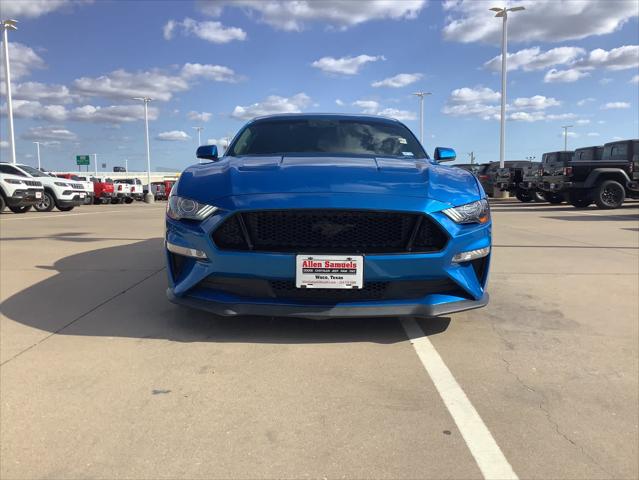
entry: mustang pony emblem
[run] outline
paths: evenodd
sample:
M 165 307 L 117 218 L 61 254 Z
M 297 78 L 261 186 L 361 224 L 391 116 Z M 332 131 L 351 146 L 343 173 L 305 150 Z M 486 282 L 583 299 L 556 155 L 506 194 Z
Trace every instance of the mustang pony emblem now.
M 322 222 L 315 223 L 312 228 L 313 231 L 320 231 L 323 236 L 331 238 L 336 236 L 345 231 L 355 228 L 355 225 L 351 224 L 343 224 L 333 223 L 329 221 L 320 221 Z

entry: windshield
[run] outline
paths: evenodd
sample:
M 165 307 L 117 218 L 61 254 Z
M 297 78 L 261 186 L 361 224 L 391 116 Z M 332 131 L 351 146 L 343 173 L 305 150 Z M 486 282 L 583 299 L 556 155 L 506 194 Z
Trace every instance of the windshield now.
M 359 155 L 409 158 L 429 158 L 412 133 L 407 128 L 400 124 L 361 120 L 309 119 L 282 121 L 284 120 L 261 121 L 248 125 L 239 135 L 227 153 L 230 156 L 256 155 L 315 154 Z
M 48 176 L 47 174 L 35 168 L 25 165 L 20 165 L 21 169 L 29 174 L 34 177 L 43 177 Z

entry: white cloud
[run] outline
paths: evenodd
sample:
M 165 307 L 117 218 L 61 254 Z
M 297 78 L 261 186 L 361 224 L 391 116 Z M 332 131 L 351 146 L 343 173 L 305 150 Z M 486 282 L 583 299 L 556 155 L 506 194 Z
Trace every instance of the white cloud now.
M 13 85 L 12 92 L 12 98 L 22 100 L 33 100 L 48 103 L 60 103 L 65 104 L 73 101 L 75 97 L 66 86 L 62 85 L 48 84 L 37 82 L 26 82 Z M 0 93 L 5 94 L 6 88 L 4 84 L 0 84 Z
M 585 38 L 594 35 L 602 35 L 611 33 L 619 29 L 630 19 L 638 15 L 636 1 L 617 0 L 595 1 L 547 0 L 524 0 L 508 6 L 526 6 L 526 12 L 516 12 L 509 16 L 509 42 L 528 42 L 532 41 L 555 42 Z M 492 6 L 476 0 L 445 0 L 443 7 L 447 14 L 447 23 L 443 31 L 444 39 L 466 43 L 473 42 L 484 42 L 500 44 L 502 23 L 488 8 Z
M 186 79 L 189 80 L 200 78 L 219 82 L 236 83 L 244 78 L 235 73 L 233 70 L 227 67 L 218 65 L 193 63 L 186 63 L 181 70 L 181 76 Z
M 180 130 L 172 130 L 174 131 L 161 132 L 156 136 L 156 140 L 165 141 L 188 141 L 192 138 L 185 132 Z
M 362 113 L 369 114 L 374 114 L 378 111 L 380 106 L 378 102 L 373 100 L 358 100 L 354 102 L 353 101 L 352 105 L 362 109 Z
M 417 117 L 415 112 L 411 111 L 403 110 L 392 108 L 385 108 L 377 113 L 378 115 L 393 118 L 402 121 L 412 120 L 416 120 Z
M 523 109 L 542 110 L 547 108 L 561 105 L 561 102 L 556 99 L 552 97 L 547 97 L 540 95 L 536 95 L 529 98 L 516 98 L 513 102 L 514 107 Z
M 588 119 L 580 119 L 575 122 L 579 125 L 584 125 L 589 124 L 592 122 Z
M 573 68 L 575 69 L 562 70 L 552 69 L 547 72 L 544 77 L 544 83 L 567 83 L 574 82 L 578 80 L 583 77 L 590 76 L 590 73 L 579 69 Z
M 596 132 L 590 132 L 586 134 L 588 135 L 586 136 L 592 137 L 596 137 L 600 136 L 600 134 Z
M 176 30 L 180 30 L 184 36 L 195 36 L 199 38 L 213 43 L 222 44 L 228 43 L 235 40 L 240 41 L 245 40 L 247 36 L 245 31 L 237 27 L 227 27 L 217 21 L 207 21 L 199 22 L 188 17 L 181 21 L 169 20 L 163 28 L 164 39 L 169 40 L 173 38 Z
M 632 83 L 639 84 L 639 75 L 635 75 L 635 77 L 634 75 L 630 81 L 630 83 Z
M 581 68 L 604 68 L 613 71 L 635 68 L 639 67 L 639 45 L 626 45 L 606 51 L 600 48 L 591 51 L 588 56 L 575 64 Z
M 0 140 L 0 148 L 9 148 L 9 142 L 4 140 Z
M 63 127 L 55 126 L 46 126 L 48 127 L 39 126 L 31 128 L 26 132 L 21 135 L 21 138 L 28 140 L 36 140 L 69 141 L 77 139 L 77 135 L 71 131 Z
M 595 100 L 595 98 L 589 97 L 582 99 L 577 102 L 577 106 L 583 106 L 587 104 L 587 103 L 594 102 Z
M 455 103 L 491 102 L 500 100 L 501 94 L 489 88 L 480 86 L 472 88 L 466 87 L 452 90 L 450 100 Z
M 265 23 L 277 29 L 288 31 L 300 31 L 304 29 L 307 23 L 318 22 L 324 22 L 342 29 L 370 21 L 386 19 L 398 20 L 405 19 L 415 19 L 426 4 L 426 0 L 369 0 L 363 5 L 361 0 L 324 0 L 320 1 L 306 0 L 289 1 L 285 0 L 223 0 L 214 2 L 201 2 L 200 7 L 203 12 L 214 17 L 218 17 L 225 7 L 232 7 L 241 8 L 251 14 L 255 11 L 258 15 L 258 21 Z
M 340 99 L 336 99 L 335 101 L 336 105 L 340 106 L 344 106 L 346 104 Z
M 9 41 L 9 53 L 11 72 L 11 80 L 13 81 L 29 75 L 33 69 L 42 69 L 46 67 L 44 60 L 31 48 L 18 42 Z M 0 80 L 5 83 L 5 71 L 3 66 L 0 70 Z M 0 51 L 4 52 L 4 46 L 2 41 L 0 41 Z M 4 54 L 2 53 L 0 57 L 4 59 Z
M 261 116 L 280 113 L 298 113 L 311 104 L 311 98 L 304 93 L 299 93 L 291 97 L 283 97 L 275 95 L 268 96 L 264 101 L 245 106 L 236 106 L 231 115 L 233 117 L 237 119 L 246 120 L 256 117 Z
M 327 73 L 347 75 L 354 75 L 358 73 L 361 67 L 367 63 L 386 59 L 382 56 L 372 56 L 363 54 L 355 57 L 349 56 L 340 58 L 324 57 L 315 61 L 310 65 Z
M 614 79 L 607 77 L 605 77 L 599 80 L 599 84 L 604 85 L 606 85 L 612 82 L 613 80 Z
M 178 75 L 172 75 L 157 69 L 147 71 L 129 72 L 122 69 L 116 70 L 108 74 L 97 77 L 84 77 L 74 80 L 74 91 L 83 96 L 98 96 L 119 99 L 128 99 L 135 97 L 149 96 L 155 100 L 162 101 L 167 101 L 171 99 L 174 93 L 188 90 L 192 86 L 190 82 L 199 78 L 222 82 L 237 82 L 239 78 L 232 69 L 224 66 L 193 63 L 186 63 L 180 70 Z
M 38 120 L 59 121 L 67 120 L 68 113 L 67 109 L 61 105 L 44 105 L 37 101 L 21 100 L 13 100 L 13 113 L 16 118 L 29 118 Z M 2 115 L 6 115 L 6 104 L 3 104 L 0 108 L 0 112 Z
M 218 139 L 212 138 L 207 140 L 207 145 L 214 145 L 218 146 L 218 148 L 226 149 L 228 147 L 229 143 L 229 139 L 227 138 L 220 138 Z
M 539 47 L 534 47 L 507 54 L 507 67 L 508 71 L 512 71 L 520 69 L 527 71 L 541 70 L 552 66 L 568 64 L 572 62 L 585 53 L 584 49 L 576 47 L 561 47 L 542 52 Z M 494 71 L 501 71 L 501 54 L 484 63 L 484 67 Z
M 380 81 L 376 81 L 371 84 L 374 87 L 384 87 L 399 88 L 404 87 L 416 82 L 421 79 L 423 75 L 419 73 L 401 73 L 391 77 L 390 77 Z
M 208 122 L 212 116 L 212 113 L 207 112 L 203 112 L 191 111 L 187 113 L 187 118 L 192 121 L 201 122 Z
M 103 107 L 99 106 L 87 105 L 75 108 L 69 112 L 69 119 L 76 121 L 84 121 L 100 123 L 116 123 L 139 121 L 144 119 L 144 109 L 143 105 L 134 104 L 130 105 L 115 105 Z M 149 120 L 156 120 L 158 116 L 158 109 L 154 107 L 149 107 L 148 112 L 148 116 Z
M 631 107 L 630 103 L 626 102 L 609 102 L 604 104 L 600 107 L 602 110 L 617 109 L 626 109 Z
M 75 5 L 90 3 L 90 0 L 3 0 L 2 5 L 2 18 L 35 18 L 63 8 Z

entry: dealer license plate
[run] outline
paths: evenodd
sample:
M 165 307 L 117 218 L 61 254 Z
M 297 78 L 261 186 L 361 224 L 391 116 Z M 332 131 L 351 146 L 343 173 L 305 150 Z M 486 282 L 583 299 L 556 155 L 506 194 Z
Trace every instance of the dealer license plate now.
M 42 198 L 42 192 L 38 191 L 36 192 L 35 193 L 35 198 L 38 199 Z
M 84 199 L 85 197 L 85 193 L 80 193 L 79 195 L 80 199 Z
M 348 289 L 361 289 L 363 286 L 363 272 L 364 256 L 313 255 L 296 255 L 296 288 Z

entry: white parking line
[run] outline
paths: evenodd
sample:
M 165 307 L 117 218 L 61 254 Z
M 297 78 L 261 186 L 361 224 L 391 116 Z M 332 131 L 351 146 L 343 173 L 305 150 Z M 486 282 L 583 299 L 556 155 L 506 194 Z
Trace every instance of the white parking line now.
M 414 319 L 402 319 L 402 325 L 421 362 L 429 375 L 459 430 L 485 479 L 496 480 L 506 479 L 517 480 L 517 476 L 490 432 L 466 395 L 428 338 Z
M 8 215 L 3 215 L 0 217 L 1 221 L 15 221 L 22 220 L 45 219 L 49 219 L 54 218 L 58 219 L 65 218 L 69 216 L 92 215 L 108 213 L 124 213 L 129 210 L 103 210 L 105 211 L 96 212 L 74 213 L 73 214 L 67 213 L 57 214 L 55 213 L 47 215 L 43 213 L 39 214 L 23 214 L 28 216 L 24 216 L 16 217 Z M 6 216 L 11 218 L 2 218 Z

